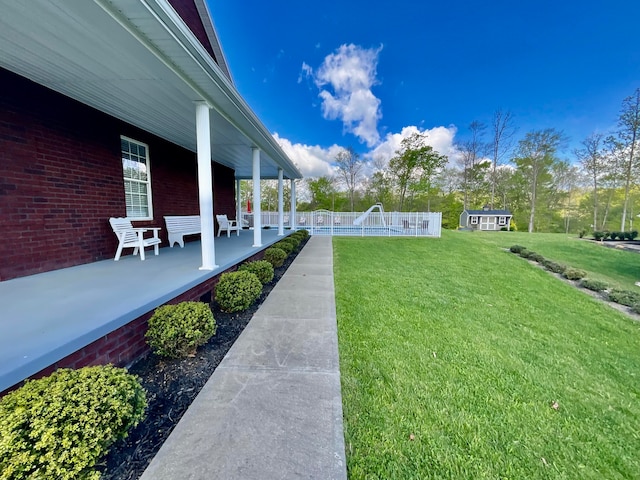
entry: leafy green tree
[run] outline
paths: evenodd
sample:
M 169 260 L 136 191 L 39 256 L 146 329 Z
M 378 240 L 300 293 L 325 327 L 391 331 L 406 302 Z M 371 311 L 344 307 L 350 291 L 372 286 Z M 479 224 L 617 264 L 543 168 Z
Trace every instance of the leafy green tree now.
M 309 179 L 307 182 L 311 197 L 310 207 L 312 210 L 323 209 L 333 210 L 335 205 L 335 198 L 337 194 L 337 190 L 335 186 L 335 180 L 331 177 L 323 176 L 316 179 Z
M 338 170 L 338 174 L 342 182 L 346 187 L 349 195 L 351 211 L 355 210 L 354 209 L 355 193 L 357 185 L 363 170 L 364 164 L 358 155 L 352 147 L 349 147 L 341 150 L 336 156 L 335 163 Z
M 389 163 L 389 172 L 395 180 L 399 197 L 399 210 L 402 211 L 407 193 L 425 192 L 429 193 L 432 181 L 438 170 L 446 165 L 447 157 L 438 153 L 430 146 L 426 144 L 426 136 L 421 133 L 416 133 L 402 140 L 401 146 Z
M 625 153 L 624 171 L 625 193 L 621 224 L 621 231 L 625 231 L 627 212 L 628 214 L 630 192 L 639 161 L 638 154 L 640 149 L 638 143 L 640 140 L 640 88 L 635 90 L 634 94 L 624 99 L 618 121 L 618 128 L 617 136 L 621 148 Z
M 581 142 L 583 147 L 574 151 L 575 155 L 581 163 L 583 170 L 588 177 L 593 188 L 592 192 L 593 202 L 593 228 L 597 230 L 598 220 L 598 188 L 599 182 L 605 173 L 607 164 L 605 160 L 604 147 L 604 135 L 600 133 L 592 133 Z
M 524 139 L 520 140 L 518 144 L 518 156 L 513 160 L 522 177 L 527 180 L 529 191 L 529 215 L 528 230 L 530 234 L 534 229 L 537 201 L 541 188 L 546 186 L 551 182 L 550 167 L 556 161 L 555 155 L 563 139 L 563 134 L 549 127 L 549 129 L 532 131 L 527 133 Z

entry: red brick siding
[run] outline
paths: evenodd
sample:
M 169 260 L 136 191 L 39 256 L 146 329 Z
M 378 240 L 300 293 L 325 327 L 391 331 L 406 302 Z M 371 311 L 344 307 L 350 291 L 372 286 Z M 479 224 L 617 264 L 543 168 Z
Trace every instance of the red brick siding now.
M 112 258 L 117 247 L 117 241 L 108 223 L 108 217 L 126 215 L 120 153 L 120 134 L 149 144 L 154 220 L 139 225 L 159 226 L 166 247 L 163 215 L 199 214 L 196 159 L 195 154 L 0 68 L 0 162 L 0 229 L 3 233 L 3 240 L 0 244 L 0 281 L 61 268 Z M 234 216 L 234 171 L 214 163 L 216 210 Z

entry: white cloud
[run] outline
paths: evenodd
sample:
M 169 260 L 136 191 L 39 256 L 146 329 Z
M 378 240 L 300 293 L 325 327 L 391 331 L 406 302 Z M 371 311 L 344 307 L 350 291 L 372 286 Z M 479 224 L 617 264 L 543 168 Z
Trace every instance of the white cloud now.
M 371 88 L 378 83 L 376 76 L 377 72 L 378 55 L 383 48 L 367 49 L 352 44 L 340 46 L 335 52 L 327 56 L 316 72 L 304 62 L 299 80 L 304 77 L 313 76 L 316 85 L 320 91 L 319 95 L 322 100 L 322 110 L 324 118 L 333 120 L 337 119 L 341 120 L 345 131 L 353 134 L 370 147 L 376 145 L 380 139 L 377 129 L 377 123 L 382 117 L 380 106 L 381 101 L 372 93 Z
M 403 127 L 400 133 L 391 133 L 387 134 L 383 141 L 366 155 L 368 159 L 382 165 L 386 166 L 390 160 L 400 148 L 402 140 L 416 133 L 421 133 L 426 135 L 426 143 L 439 153 L 449 157 L 450 162 L 454 160 L 459 154 L 454 144 L 454 137 L 457 132 L 457 128 L 453 125 L 448 127 L 441 126 L 430 129 L 421 129 L 416 126 L 411 126 Z
M 368 177 L 378 168 L 385 168 L 390 160 L 400 148 L 402 140 L 416 133 L 426 134 L 426 143 L 434 148 L 438 152 L 448 156 L 451 164 L 459 154 L 454 145 L 454 138 L 458 128 L 454 126 L 445 127 L 441 126 L 430 129 L 421 129 L 415 126 L 403 127 L 401 132 L 387 134 L 383 141 L 370 151 L 365 153 L 361 157 L 366 163 L 363 173 Z M 287 155 L 296 165 L 305 178 L 317 178 L 323 176 L 332 176 L 336 174 L 335 159 L 343 147 L 335 144 L 327 148 L 316 145 L 310 145 L 295 143 L 274 133 L 273 137 Z
M 298 78 L 298 83 L 302 83 L 303 79 L 308 78 L 313 76 L 313 68 L 305 62 L 303 62 L 301 69 L 301 71 Z
M 328 148 L 324 148 L 317 145 L 314 146 L 296 143 L 295 144 L 287 139 L 280 137 L 277 133 L 273 133 L 273 137 L 287 155 L 296 165 L 304 177 L 310 177 L 315 178 L 328 175 L 333 175 L 335 170 L 332 164 L 335 160 L 337 153 L 343 148 L 337 145 L 333 145 Z

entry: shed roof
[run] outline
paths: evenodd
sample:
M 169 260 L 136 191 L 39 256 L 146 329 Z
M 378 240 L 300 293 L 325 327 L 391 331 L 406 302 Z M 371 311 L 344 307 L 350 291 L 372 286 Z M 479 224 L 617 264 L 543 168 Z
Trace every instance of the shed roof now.
M 464 210 L 470 215 L 475 215 L 508 216 L 512 216 L 511 212 L 508 210 L 497 210 L 499 209 L 485 210 L 481 209 L 477 210 L 473 210 L 467 209 L 468 210 Z

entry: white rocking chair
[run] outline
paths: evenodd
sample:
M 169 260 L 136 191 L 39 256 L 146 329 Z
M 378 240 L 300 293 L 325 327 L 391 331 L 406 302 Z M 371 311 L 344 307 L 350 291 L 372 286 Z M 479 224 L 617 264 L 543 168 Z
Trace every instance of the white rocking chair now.
M 159 246 L 161 240 L 158 236 L 159 228 L 134 228 L 128 218 L 117 218 L 113 217 L 108 220 L 119 241 L 119 243 L 114 261 L 119 261 L 123 248 L 134 248 L 134 255 L 140 254 L 140 260 L 145 261 L 145 247 L 154 246 L 154 251 L 155 255 L 159 255 Z M 149 238 L 144 238 L 144 233 L 148 231 L 153 231 L 153 237 Z
M 218 236 L 219 237 L 222 231 L 226 230 L 228 238 L 231 231 L 236 231 L 237 236 L 239 236 L 240 227 L 236 220 L 229 220 L 226 215 L 216 215 L 216 218 L 219 225 Z

